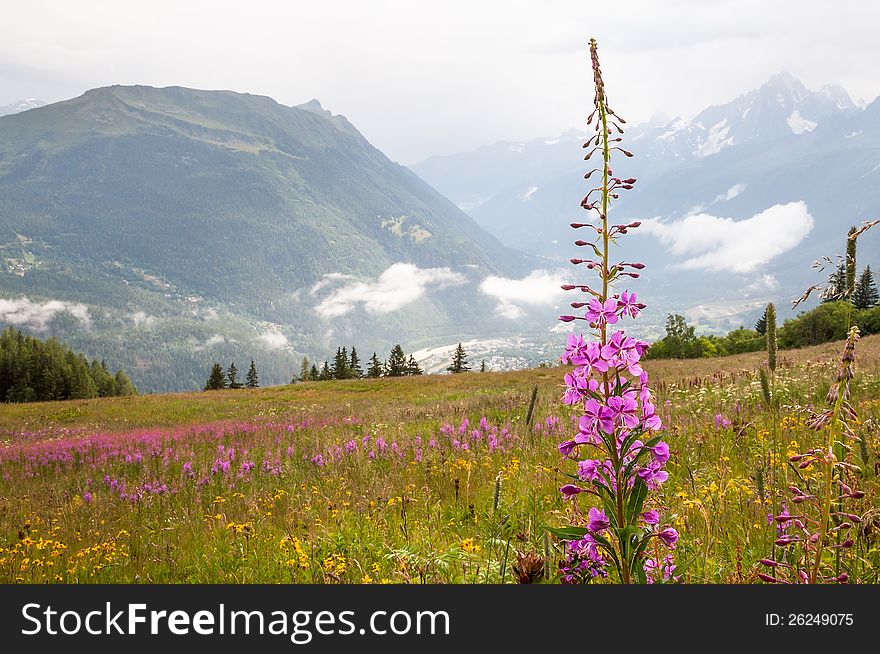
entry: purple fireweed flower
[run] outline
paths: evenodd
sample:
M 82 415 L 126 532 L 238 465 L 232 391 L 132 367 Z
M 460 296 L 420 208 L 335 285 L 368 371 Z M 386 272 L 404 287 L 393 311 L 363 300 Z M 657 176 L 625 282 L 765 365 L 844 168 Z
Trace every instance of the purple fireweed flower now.
M 600 478 L 600 471 L 604 465 L 602 461 L 590 459 L 592 460 L 578 461 L 578 475 L 581 480 L 586 481 L 593 481 Z
M 616 324 L 618 320 L 617 310 L 618 306 L 617 300 L 610 298 L 603 303 L 593 297 L 589 302 L 587 311 L 585 315 L 586 320 L 599 326 L 606 324 Z
M 581 488 L 572 484 L 568 484 L 561 487 L 560 490 L 564 497 L 564 499 L 569 499 L 580 493 L 585 491 Z
M 666 527 L 657 533 L 657 537 L 669 548 L 674 548 L 679 538 L 678 532 L 673 527 Z
M 716 428 L 728 428 L 732 425 L 731 421 L 725 418 L 720 413 L 715 415 L 715 424 Z
M 588 517 L 589 519 L 588 528 L 591 532 L 596 533 L 602 532 L 610 526 L 610 522 L 606 514 L 602 511 L 594 507 L 589 510 Z
M 562 455 L 567 457 L 572 451 L 576 449 L 577 444 L 574 440 L 570 440 L 559 444 L 558 449 Z
M 637 401 L 628 394 L 621 396 L 613 396 L 608 399 L 608 409 L 612 420 L 616 423 L 622 424 L 623 428 L 630 429 L 636 427 L 639 423 L 639 419 L 637 414 L 638 406 Z
M 582 335 L 573 333 L 568 335 L 568 343 L 565 352 L 561 355 L 561 360 L 563 364 L 581 365 L 583 363 L 586 345 Z
M 644 522 L 648 525 L 654 526 L 658 524 L 660 520 L 659 513 L 655 510 L 649 510 L 649 511 L 642 513 L 641 516 Z
M 652 448 L 654 459 L 658 464 L 663 465 L 669 460 L 670 453 L 668 444 L 661 441 Z
M 622 315 L 628 315 L 633 319 L 637 317 L 641 309 L 641 305 L 637 301 L 637 296 L 635 292 L 631 293 L 624 291 L 621 295 L 618 302 L 618 309 Z
M 91 492 L 87 491 L 83 494 L 82 499 L 85 504 L 89 504 L 93 501 L 93 497 Z
M 591 39 L 590 48 L 595 85 L 594 110 L 590 120 L 599 115 L 594 145 L 588 156 L 602 150 L 602 185 L 591 191 L 581 205 L 588 211 L 598 211 L 592 223 L 571 223 L 575 230 L 590 224 L 595 230 L 595 241 L 577 240 L 577 246 L 591 246 L 599 260 L 571 259 L 574 265 L 586 263 L 586 268 L 598 274 L 600 285 L 566 284 L 561 288 L 590 294 L 589 300 L 570 303 L 573 309 L 587 308 L 583 316 L 562 316 L 564 323 L 583 318 L 596 330 L 594 340 L 579 334 L 570 334 L 561 361 L 575 367 L 565 373 L 563 403 L 581 410 L 571 418 L 577 434 L 557 446 L 562 455 L 577 460 L 577 478 L 581 485 L 569 484 L 560 489 L 567 500 L 583 492 L 602 498 L 610 513 L 591 506 L 586 516 L 578 511 L 576 527 L 585 525 L 593 533 L 605 532 L 602 538 L 589 536 L 569 541 L 569 551 L 561 567 L 563 581 L 571 583 L 606 575 L 605 566 L 615 565 L 621 581 L 633 581 L 632 565 L 654 566 L 657 579 L 671 579 L 674 569 L 671 557 L 645 561 L 652 553 L 644 547 L 646 538 L 657 537 L 672 549 L 679 535 L 673 528 L 661 529 L 657 510 L 642 512 L 645 486 L 654 491 L 669 478 L 664 468 L 670 457 L 668 444 L 646 436 L 663 428 L 648 383 L 648 376 L 640 362 L 650 346 L 620 330 L 613 332 L 607 328 L 625 317 L 636 318 L 645 307 L 630 290 L 615 295 L 611 287 L 616 280 L 639 275 L 626 269 L 643 270 L 643 264 L 625 262 L 611 265 L 606 256 L 610 244 L 639 223 L 612 225 L 607 219 L 608 200 L 633 187 L 635 179 L 613 177 L 609 164 L 612 151 L 621 148 L 611 145 L 605 117 L 617 115 L 607 107 L 595 41 Z M 632 550 L 623 538 L 636 540 L 639 549 Z M 581 456 L 581 448 L 599 450 Z M 598 191 L 602 202 L 589 196 Z M 620 529 L 608 530 L 612 522 Z M 647 453 L 645 442 L 653 443 Z M 600 557 L 600 551 L 614 556 Z M 633 560 L 631 552 L 639 552 Z

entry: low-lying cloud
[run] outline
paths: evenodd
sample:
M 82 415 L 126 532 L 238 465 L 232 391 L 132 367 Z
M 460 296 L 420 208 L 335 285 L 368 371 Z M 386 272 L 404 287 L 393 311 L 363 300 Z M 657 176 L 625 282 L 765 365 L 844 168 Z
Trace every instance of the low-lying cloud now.
M 701 213 L 670 222 L 662 222 L 657 218 L 644 220 L 642 224 L 644 231 L 657 237 L 674 255 L 688 257 L 679 265 L 683 268 L 740 273 L 749 273 L 778 256 L 796 247 L 814 227 L 814 220 L 803 200 L 786 204 L 777 204 L 745 220 L 737 220 Z
M 353 281 L 348 277 L 336 273 L 326 276 L 313 287 L 311 293 L 316 293 L 331 284 L 344 283 L 332 290 L 315 308 L 319 316 L 326 319 L 339 317 L 350 312 L 360 305 L 369 313 L 378 314 L 386 314 L 397 310 L 421 298 L 431 286 L 442 288 L 448 286 L 465 284 L 466 278 L 461 274 L 453 271 L 447 267 L 422 269 L 411 263 L 395 263 L 387 269 L 374 281 Z
M 155 324 L 157 320 L 155 316 L 147 314 L 144 310 L 139 310 L 128 315 L 136 328 L 144 327 L 148 328 Z
M 35 302 L 25 297 L 15 299 L 0 299 L 0 322 L 17 327 L 27 328 L 39 332 L 45 331 L 48 325 L 57 314 L 65 312 L 70 314 L 86 327 L 92 325 L 88 309 L 85 304 L 53 300 L 42 302 Z
M 552 306 L 559 302 L 564 296 L 565 292 L 560 288 L 562 284 L 566 283 L 566 279 L 561 272 L 553 272 L 545 270 L 535 270 L 523 279 L 511 279 L 498 276 L 490 276 L 483 280 L 479 287 L 481 292 L 492 297 L 497 300 L 496 313 L 504 318 L 515 319 L 522 317 L 525 307 Z
M 260 335 L 258 339 L 264 343 L 269 349 L 280 349 L 286 347 L 288 344 L 288 339 L 284 334 L 278 331 L 270 330 Z

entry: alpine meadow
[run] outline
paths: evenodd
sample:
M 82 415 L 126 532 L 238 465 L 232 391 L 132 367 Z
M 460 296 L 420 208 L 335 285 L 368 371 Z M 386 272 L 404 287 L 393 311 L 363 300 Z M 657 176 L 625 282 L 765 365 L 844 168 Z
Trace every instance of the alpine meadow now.
M 626 122 L 630 53 L 613 40 L 579 39 L 577 84 L 588 86 L 583 123 L 557 140 L 497 143 L 466 152 L 436 154 L 408 168 L 389 159 L 348 120 L 314 101 L 288 106 L 264 95 L 173 86 L 104 85 L 59 102 L 5 98 L 0 127 L 0 582 L 11 584 L 873 584 L 880 582 L 880 199 L 880 100 L 858 104 L 839 86 L 812 91 L 787 72 L 729 102 L 686 118 Z

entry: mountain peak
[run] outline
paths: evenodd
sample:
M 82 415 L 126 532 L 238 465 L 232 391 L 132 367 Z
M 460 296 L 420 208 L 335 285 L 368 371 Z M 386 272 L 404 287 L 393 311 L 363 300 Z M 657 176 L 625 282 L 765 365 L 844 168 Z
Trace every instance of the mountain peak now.
M 28 110 L 45 106 L 45 103 L 35 98 L 26 98 L 0 107 L 0 116 L 20 113 Z
M 300 109 L 328 117 L 328 118 L 333 116 L 332 112 L 322 106 L 321 102 L 318 99 L 314 98 L 307 102 L 299 105 L 295 105 L 294 108 Z
M 840 109 L 851 109 L 857 107 L 848 93 L 842 86 L 836 85 L 825 85 L 820 89 L 819 93 L 826 98 L 833 102 Z
M 798 78 L 786 71 L 782 71 L 771 76 L 762 86 L 770 86 L 776 88 L 787 88 L 791 89 L 806 90 L 806 88 Z

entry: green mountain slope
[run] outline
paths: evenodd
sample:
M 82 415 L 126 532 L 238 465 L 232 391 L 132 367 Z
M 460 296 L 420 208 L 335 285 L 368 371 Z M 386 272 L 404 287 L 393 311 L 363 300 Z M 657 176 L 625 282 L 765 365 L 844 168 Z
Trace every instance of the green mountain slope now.
M 0 298 L 38 303 L 57 300 L 87 304 L 89 323 L 56 312 L 42 331 L 58 331 L 75 346 L 127 369 L 142 390 L 185 389 L 200 385 L 213 356 L 263 359 L 266 381 L 287 381 L 302 353 L 321 357 L 332 339 L 354 337 L 365 347 L 383 348 L 391 342 L 427 343 L 443 335 L 484 329 L 492 324 L 492 302 L 476 290 L 481 275 L 523 273 L 527 262 L 504 247 L 409 170 L 388 160 L 342 116 L 332 116 L 315 102 L 289 108 L 265 97 L 221 91 L 116 86 L 92 90 L 77 98 L 0 119 L 0 263 Z M 397 261 L 423 268 L 449 268 L 468 282 L 442 286 L 394 312 L 368 312 L 358 307 L 338 316 L 318 315 L 315 284 L 341 280 L 375 280 Z M 19 314 L 4 314 L 0 305 L 0 321 L 34 328 Z

